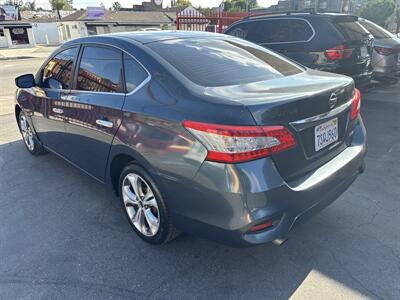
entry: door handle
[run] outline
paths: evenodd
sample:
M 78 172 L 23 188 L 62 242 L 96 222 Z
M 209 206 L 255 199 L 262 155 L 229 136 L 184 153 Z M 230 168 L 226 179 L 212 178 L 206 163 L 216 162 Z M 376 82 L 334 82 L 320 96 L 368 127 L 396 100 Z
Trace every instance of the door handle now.
M 59 108 L 52 108 L 52 111 L 57 114 L 63 114 L 64 113 L 63 109 Z
M 113 126 L 113 122 L 106 120 L 102 119 L 98 119 L 97 121 L 96 119 L 96 124 L 97 124 L 103 127 L 112 128 Z

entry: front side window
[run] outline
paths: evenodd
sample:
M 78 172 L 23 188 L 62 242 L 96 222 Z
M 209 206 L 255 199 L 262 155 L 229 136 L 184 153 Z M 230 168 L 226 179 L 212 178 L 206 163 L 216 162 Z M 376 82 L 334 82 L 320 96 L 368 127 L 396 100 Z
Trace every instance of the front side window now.
M 112 93 L 119 92 L 124 92 L 122 81 L 122 54 L 119 50 L 102 47 L 92 46 L 86 46 L 83 51 L 80 63 L 77 80 L 77 90 Z
M 305 20 L 299 19 L 272 19 L 270 20 L 263 20 L 243 23 L 238 25 L 228 32 L 228 34 L 248 40 L 258 44 L 266 44 L 308 41 L 313 35 L 313 31 L 309 24 Z
M 231 38 L 229 39 L 179 39 L 169 40 L 148 44 L 149 47 L 187 78 L 198 85 L 209 87 L 214 86 L 222 86 L 242 84 L 279 78 L 296 74 L 303 72 L 302 68 L 281 56 L 270 51 L 264 48 L 240 39 Z
M 46 66 L 43 71 L 42 84 L 44 88 L 63 89 L 70 89 L 71 87 L 72 70 L 75 59 L 78 51 L 78 47 L 73 47 L 65 50 L 59 53 L 53 58 L 49 62 Z
M 140 65 L 137 61 L 130 56 L 124 53 L 124 67 L 125 73 L 126 89 L 127 93 L 131 92 L 137 88 L 148 76 L 148 74 Z

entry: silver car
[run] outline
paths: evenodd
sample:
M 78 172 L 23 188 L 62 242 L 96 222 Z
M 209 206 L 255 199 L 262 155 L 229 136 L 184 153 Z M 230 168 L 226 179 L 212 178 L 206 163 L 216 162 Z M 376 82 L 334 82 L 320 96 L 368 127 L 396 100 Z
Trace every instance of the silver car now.
M 374 70 L 374 74 L 377 78 L 381 77 L 390 77 L 398 74 L 400 70 L 400 38 L 383 28 L 376 24 L 368 20 L 360 18 L 359 23 L 371 33 L 374 37 L 374 47 L 372 59 L 372 63 Z

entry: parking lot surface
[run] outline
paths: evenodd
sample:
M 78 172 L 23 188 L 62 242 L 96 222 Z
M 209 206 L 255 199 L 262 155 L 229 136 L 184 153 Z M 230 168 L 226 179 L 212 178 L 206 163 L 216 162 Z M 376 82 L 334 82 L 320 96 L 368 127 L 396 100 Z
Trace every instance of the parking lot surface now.
M 289 235 L 289 240 L 280 247 L 268 244 L 252 248 L 236 249 L 186 235 L 181 236 L 171 243 L 160 247 L 149 246 L 134 235 L 124 215 L 119 199 L 96 182 L 54 155 L 34 157 L 27 152 L 19 136 L 14 116 L 8 112 L 0 117 L 0 299 L 72 299 L 93 298 L 97 299 L 158 298 L 166 299 L 187 298 L 218 299 L 222 298 L 265 299 L 400 299 L 400 85 L 380 85 L 363 94 L 362 114 L 368 131 L 367 169 L 346 192 L 330 206 L 310 220 L 294 229 Z M 12 92 L 4 95 L 4 101 L 12 101 Z

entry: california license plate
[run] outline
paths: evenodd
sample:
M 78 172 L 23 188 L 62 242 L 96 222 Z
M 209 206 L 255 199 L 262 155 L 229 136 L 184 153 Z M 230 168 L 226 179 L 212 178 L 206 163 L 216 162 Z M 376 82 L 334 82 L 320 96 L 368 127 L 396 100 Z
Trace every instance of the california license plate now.
M 369 54 L 368 50 L 366 46 L 362 46 L 360 50 L 361 50 L 361 57 L 367 57 Z
M 318 151 L 335 142 L 338 140 L 338 120 L 339 119 L 335 118 L 319 125 L 315 127 L 315 151 Z

